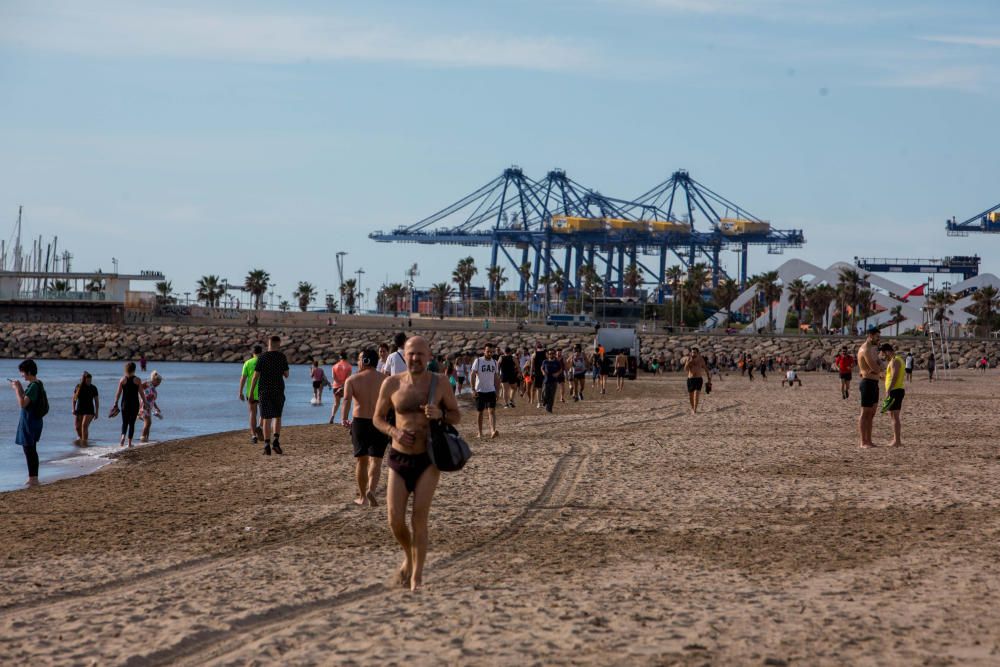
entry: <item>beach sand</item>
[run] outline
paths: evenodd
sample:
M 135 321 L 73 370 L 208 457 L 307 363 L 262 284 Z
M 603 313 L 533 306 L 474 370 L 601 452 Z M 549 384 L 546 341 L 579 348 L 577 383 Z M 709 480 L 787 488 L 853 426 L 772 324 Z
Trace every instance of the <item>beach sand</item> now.
M 717 382 L 698 417 L 687 416 L 682 377 L 644 376 L 620 393 L 557 406 L 553 416 L 526 404 L 499 412 L 501 437 L 493 442 L 470 440 L 476 455 L 463 472 L 444 474 L 431 515 L 431 548 L 423 591 L 413 595 L 389 584 L 401 558 L 386 525 L 384 505 L 371 510 L 354 506 L 351 450 L 346 429 L 324 426 L 285 429 L 285 457 L 263 457 L 242 432 L 168 443 L 132 452 L 93 475 L 0 496 L 0 664 L 382 664 L 891 665 L 1000 664 L 1000 515 L 998 508 L 1000 401 L 995 370 L 984 377 L 960 370 L 951 381 L 928 384 L 923 373 L 908 387 L 904 413 L 904 448 L 860 451 L 856 441 L 857 397 L 841 401 L 836 375 L 804 374 L 804 388 L 781 388 L 779 374 L 751 383 L 735 374 Z M 888 416 L 876 419 L 876 442 L 889 440 Z M 474 434 L 474 412 L 465 411 L 463 433 Z

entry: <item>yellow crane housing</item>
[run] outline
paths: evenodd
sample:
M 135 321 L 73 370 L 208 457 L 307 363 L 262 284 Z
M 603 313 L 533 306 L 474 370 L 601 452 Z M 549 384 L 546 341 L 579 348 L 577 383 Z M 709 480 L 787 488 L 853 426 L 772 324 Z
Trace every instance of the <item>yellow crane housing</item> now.
M 721 218 L 719 231 L 724 235 L 731 236 L 749 234 L 769 234 L 771 226 L 769 222 L 756 221 L 738 218 Z
M 558 233 L 567 233 L 604 230 L 603 220 L 599 218 L 588 218 L 560 215 L 552 217 L 551 221 L 552 225 L 552 231 Z
M 684 223 L 673 221 L 663 221 L 656 220 L 647 222 L 651 232 L 658 233 L 690 234 L 691 230 L 690 225 Z

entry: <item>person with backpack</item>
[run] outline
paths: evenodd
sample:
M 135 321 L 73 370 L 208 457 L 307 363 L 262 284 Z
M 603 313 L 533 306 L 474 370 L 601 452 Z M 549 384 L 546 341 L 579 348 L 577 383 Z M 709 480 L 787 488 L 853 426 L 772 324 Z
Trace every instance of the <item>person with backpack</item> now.
M 11 380 L 10 383 L 16 394 L 21 411 L 15 439 L 15 443 L 21 445 L 24 451 L 28 469 L 27 486 L 37 486 L 39 482 L 39 459 L 37 451 L 37 444 L 40 439 L 43 428 L 43 419 L 48 412 L 49 406 L 43 383 L 37 377 L 38 370 L 36 363 L 31 359 L 26 359 L 19 364 L 18 369 L 24 381 L 28 383 L 26 389 L 19 380 Z

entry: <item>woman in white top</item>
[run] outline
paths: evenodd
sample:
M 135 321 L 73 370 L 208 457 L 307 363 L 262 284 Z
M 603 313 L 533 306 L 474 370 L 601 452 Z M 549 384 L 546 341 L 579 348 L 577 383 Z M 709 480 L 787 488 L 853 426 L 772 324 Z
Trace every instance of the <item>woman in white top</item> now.
M 462 354 L 457 356 L 455 363 L 455 377 L 457 390 L 455 394 L 460 395 L 462 392 L 468 376 L 469 367 L 466 356 Z

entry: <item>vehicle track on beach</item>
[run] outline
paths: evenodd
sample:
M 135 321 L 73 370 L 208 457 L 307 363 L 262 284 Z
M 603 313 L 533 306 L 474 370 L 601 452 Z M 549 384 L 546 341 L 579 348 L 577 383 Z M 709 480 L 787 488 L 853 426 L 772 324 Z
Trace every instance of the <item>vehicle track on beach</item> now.
M 234 621 L 226 629 L 202 631 L 186 637 L 174 646 L 130 659 L 125 665 L 198 665 L 226 659 L 244 649 L 247 645 L 270 635 L 274 629 L 349 605 L 386 595 L 400 593 L 399 589 L 380 582 L 325 598 L 304 603 L 278 606 Z M 489 538 L 436 561 L 433 566 L 436 573 L 462 565 L 488 554 L 494 545 L 514 538 L 537 518 L 555 512 L 572 497 L 583 475 L 587 458 L 594 453 L 594 448 L 574 444 L 558 458 L 538 495 L 509 523 Z
M 135 656 L 126 665 L 200 665 L 233 659 L 249 645 L 272 635 L 275 630 L 360 602 L 370 603 L 374 599 L 399 592 L 399 588 L 380 583 L 365 586 L 329 597 L 304 603 L 278 606 L 231 622 L 228 628 L 202 631 L 184 638 L 176 645 L 142 656 Z M 573 443 L 558 459 L 538 495 L 509 523 L 489 538 L 436 561 L 433 566 L 436 574 L 473 561 L 485 554 L 493 554 L 495 545 L 511 540 L 532 523 L 561 510 L 573 496 L 582 479 L 587 459 L 596 452 L 596 445 L 583 446 Z M 655 408 L 634 412 L 613 411 L 560 420 L 553 433 L 570 423 L 614 416 L 627 418 L 631 415 L 648 413 Z M 652 423 L 681 417 L 687 412 L 683 411 L 627 422 L 631 425 Z M 716 409 L 730 409 L 742 405 L 742 400 Z M 533 436 L 546 437 L 550 432 L 533 432 Z

